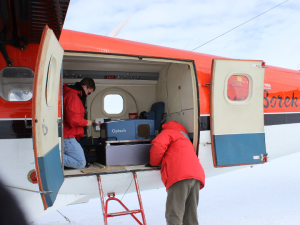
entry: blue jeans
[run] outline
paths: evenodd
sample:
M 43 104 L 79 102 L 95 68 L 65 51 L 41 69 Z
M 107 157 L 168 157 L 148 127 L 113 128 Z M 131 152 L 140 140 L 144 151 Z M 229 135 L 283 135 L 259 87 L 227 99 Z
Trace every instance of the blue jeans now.
M 63 142 L 64 146 L 64 166 L 70 167 L 72 168 L 81 169 L 85 167 L 86 163 L 86 161 L 83 149 L 74 137 L 74 138 L 64 138 Z

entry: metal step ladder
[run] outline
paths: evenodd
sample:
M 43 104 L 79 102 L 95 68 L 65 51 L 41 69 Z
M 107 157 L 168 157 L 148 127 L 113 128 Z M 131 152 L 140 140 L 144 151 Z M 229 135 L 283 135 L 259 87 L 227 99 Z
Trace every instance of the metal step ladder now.
M 139 186 L 138 184 L 136 172 L 132 172 L 134 178 L 137 195 L 140 207 L 140 209 L 133 210 L 129 210 L 118 198 L 115 198 L 115 193 L 108 193 L 108 198 L 105 202 L 104 199 L 103 189 L 102 186 L 101 179 L 100 175 L 97 175 L 99 189 L 101 201 L 103 216 L 105 225 L 108 225 L 107 220 L 108 217 L 113 217 L 117 216 L 130 215 L 136 220 L 138 224 L 143 225 L 147 225 L 146 222 L 144 211 L 141 198 Z M 108 202 L 112 200 L 114 200 L 120 203 L 126 211 L 117 212 L 111 213 L 107 213 L 108 209 Z M 133 214 L 140 213 L 141 213 L 143 223 Z

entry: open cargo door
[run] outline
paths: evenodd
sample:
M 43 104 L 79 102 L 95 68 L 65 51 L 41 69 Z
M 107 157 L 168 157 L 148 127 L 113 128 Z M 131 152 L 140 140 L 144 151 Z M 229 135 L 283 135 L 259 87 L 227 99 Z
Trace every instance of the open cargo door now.
M 62 166 L 59 149 L 58 124 L 58 105 L 61 65 L 64 51 L 63 50 L 51 29 L 46 25 L 44 28 L 37 60 L 35 71 L 33 90 L 33 115 L 32 119 L 33 123 L 33 142 L 36 168 L 41 195 L 45 209 L 52 206 L 56 198 L 58 192 L 64 180 Z
M 257 61 L 214 59 L 213 61 L 211 83 L 211 132 L 212 148 L 215 167 L 224 166 L 229 166 L 249 164 L 263 163 L 266 152 L 264 126 L 264 109 L 263 105 L 264 83 L 264 74 L 265 70 L 263 61 Z

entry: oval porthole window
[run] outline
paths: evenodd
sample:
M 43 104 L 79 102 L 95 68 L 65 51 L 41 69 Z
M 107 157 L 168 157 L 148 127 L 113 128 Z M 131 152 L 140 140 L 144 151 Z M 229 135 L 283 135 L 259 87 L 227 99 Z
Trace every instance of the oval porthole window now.
M 227 84 L 227 96 L 230 101 L 244 101 L 248 98 L 249 92 L 249 80 L 246 76 L 242 75 L 234 75 L 229 77 Z
M 124 108 L 124 101 L 122 96 L 118 94 L 109 94 L 104 97 L 104 109 L 107 114 L 118 114 L 122 113 L 122 112 Z
M 46 94 L 46 101 L 48 106 L 51 106 L 53 102 L 55 94 L 56 78 L 55 74 L 57 69 L 57 63 L 56 58 L 52 56 L 50 61 L 49 63 L 47 77 Z

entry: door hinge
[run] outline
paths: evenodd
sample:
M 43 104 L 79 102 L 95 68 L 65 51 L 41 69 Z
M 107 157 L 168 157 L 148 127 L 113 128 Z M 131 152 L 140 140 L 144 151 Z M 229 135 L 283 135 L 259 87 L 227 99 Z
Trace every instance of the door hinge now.
M 204 143 L 200 143 L 204 145 L 202 146 L 211 145 L 211 143 L 209 142 L 202 142 Z
M 57 123 L 59 127 L 62 123 L 62 119 L 57 119 Z
M 25 128 L 29 128 L 27 129 L 32 128 L 32 125 L 28 125 L 26 115 L 25 113 Z

